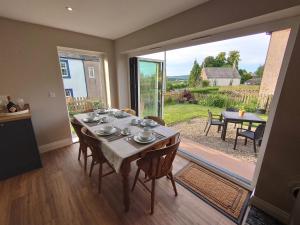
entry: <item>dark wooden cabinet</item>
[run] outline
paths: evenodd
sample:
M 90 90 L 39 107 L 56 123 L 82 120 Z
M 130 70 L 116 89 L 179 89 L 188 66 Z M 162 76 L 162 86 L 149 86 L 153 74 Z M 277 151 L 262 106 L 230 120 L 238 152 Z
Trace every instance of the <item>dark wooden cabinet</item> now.
M 42 166 L 38 149 L 32 125 L 30 118 L 26 118 L 19 120 L 0 122 L 0 180 L 14 176 L 37 168 L 41 168 Z

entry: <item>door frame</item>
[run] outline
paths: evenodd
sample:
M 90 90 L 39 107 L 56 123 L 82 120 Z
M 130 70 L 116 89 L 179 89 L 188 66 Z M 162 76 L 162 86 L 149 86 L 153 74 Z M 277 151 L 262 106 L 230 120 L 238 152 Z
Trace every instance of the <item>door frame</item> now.
M 140 95 L 140 70 L 139 61 L 144 61 L 149 62 L 160 63 L 162 68 L 161 69 L 162 74 L 161 89 L 161 94 L 160 99 L 161 103 L 159 115 L 160 113 L 162 118 L 163 113 L 164 102 L 163 93 L 165 86 L 165 81 L 166 77 L 165 70 L 166 65 L 165 64 L 165 60 L 152 59 L 148 58 L 141 57 L 137 57 L 138 71 L 138 107 L 138 115 L 139 117 L 141 112 Z
M 300 24 L 300 15 L 291 15 L 290 17 L 284 18 L 279 18 L 276 20 L 267 21 L 259 23 L 254 22 L 244 26 L 237 26 L 232 28 L 230 25 L 222 27 L 222 29 L 214 29 L 188 35 L 177 40 L 173 40 L 163 43 L 154 44 L 147 48 L 145 47 L 138 49 L 133 49 L 124 53 L 129 57 L 167 51 L 182 48 L 198 45 L 210 43 L 218 41 L 265 32 L 267 30 L 271 31 L 282 30 L 290 28 L 291 30 L 284 57 L 280 71 L 279 78 L 277 82 L 272 103 L 270 106 L 270 111 L 274 111 L 269 116 L 268 123 L 267 121 L 264 137 L 260 149 L 260 151 L 256 165 L 254 175 L 250 185 L 245 185 L 250 190 L 254 190 L 256 186 L 258 178 L 262 165 L 266 148 L 268 142 L 270 131 L 272 128 L 274 117 L 277 107 L 284 80 L 285 80 L 286 72 L 299 28 Z M 200 37 L 198 38 L 190 38 L 192 37 Z

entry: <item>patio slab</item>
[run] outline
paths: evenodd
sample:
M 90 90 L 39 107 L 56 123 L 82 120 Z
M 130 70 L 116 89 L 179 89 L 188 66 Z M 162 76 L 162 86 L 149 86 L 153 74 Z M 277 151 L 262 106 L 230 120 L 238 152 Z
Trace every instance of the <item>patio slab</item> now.
M 226 154 L 219 151 L 206 146 L 193 141 L 183 137 L 181 142 L 180 147 L 197 158 L 201 158 L 215 166 L 221 168 L 223 168 L 244 178 L 250 181 L 254 178 L 253 177 L 255 169 L 255 163 L 247 162 L 248 161 L 238 159 Z

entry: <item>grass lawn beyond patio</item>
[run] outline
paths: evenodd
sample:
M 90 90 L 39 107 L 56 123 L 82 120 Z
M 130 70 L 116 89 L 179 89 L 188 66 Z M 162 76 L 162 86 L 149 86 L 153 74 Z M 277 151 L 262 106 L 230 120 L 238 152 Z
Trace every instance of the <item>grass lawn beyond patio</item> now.
M 164 119 L 167 124 L 168 125 L 172 125 L 181 122 L 187 121 L 194 118 L 199 117 L 207 117 L 208 115 L 208 108 L 213 114 L 217 114 L 220 115 L 222 111 L 226 110 L 225 109 L 214 107 L 210 107 L 194 104 L 177 104 L 175 105 L 168 105 L 164 106 Z M 260 117 L 265 120 L 267 120 L 268 116 L 266 115 L 257 115 Z

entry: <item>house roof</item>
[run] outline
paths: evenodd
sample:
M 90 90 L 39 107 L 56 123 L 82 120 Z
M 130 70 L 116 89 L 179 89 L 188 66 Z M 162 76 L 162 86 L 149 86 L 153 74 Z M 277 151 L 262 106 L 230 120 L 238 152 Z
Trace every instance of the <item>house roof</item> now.
M 259 85 L 260 84 L 262 79 L 260 78 L 252 78 L 246 81 L 245 82 L 246 85 Z
M 237 69 L 236 68 L 228 67 L 206 67 L 202 69 L 205 70 L 205 73 L 208 79 L 223 78 L 229 78 L 234 79 L 232 78 L 240 79 L 241 77 Z

